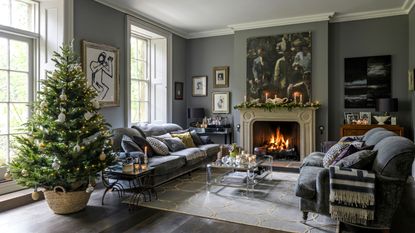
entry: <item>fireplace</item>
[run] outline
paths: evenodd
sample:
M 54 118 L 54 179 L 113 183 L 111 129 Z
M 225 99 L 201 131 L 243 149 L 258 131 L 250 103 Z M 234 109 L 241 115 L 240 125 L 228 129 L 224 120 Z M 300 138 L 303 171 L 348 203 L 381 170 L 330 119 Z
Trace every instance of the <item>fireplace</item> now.
M 289 149 L 294 148 L 297 156 L 296 160 L 302 161 L 303 158 L 315 150 L 315 114 L 316 108 L 296 108 L 288 110 L 289 109 L 274 109 L 270 111 L 262 109 L 249 108 L 245 109 L 240 109 L 240 143 L 243 149 L 248 153 L 254 153 L 254 149 L 257 145 L 262 146 L 266 140 L 262 140 L 263 128 L 270 129 L 270 134 L 274 134 L 274 137 L 276 137 L 278 126 L 280 130 L 280 137 L 283 133 L 284 140 L 289 139 L 288 145 Z M 285 136 L 289 134 L 291 136 Z
M 300 125 L 296 122 L 268 121 L 256 121 L 253 125 L 253 144 L 254 152 L 258 154 L 265 154 L 273 156 L 274 160 L 281 160 L 300 161 L 299 149 L 301 145 L 300 144 Z

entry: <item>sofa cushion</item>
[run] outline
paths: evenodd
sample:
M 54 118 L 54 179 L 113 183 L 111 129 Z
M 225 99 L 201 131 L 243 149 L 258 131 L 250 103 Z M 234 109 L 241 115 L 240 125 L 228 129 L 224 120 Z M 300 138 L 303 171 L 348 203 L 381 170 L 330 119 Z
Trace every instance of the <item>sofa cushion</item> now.
M 175 171 L 180 168 L 184 166 L 186 162 L 184 158 L 182 157 L 170 155 L 168 156 L 154 156 L 150 158 L 149 159 L 149 166 L 155 168 L 155 175 L 164 175 Z
M 171 153 L 171 155 L 177 156 L 185 158 L 187 166 L 188 165 L 193 165 L 204 160 L 206 157 L 206 152 L 201 150 L 197 148 L 186 148 L 186 149 L 174 152 Z
M 113 133 L 112 140 L 112 146 L 114 151 L 117 152 L 122 152 L 122 150 L 121 143 L 123 135 L 126 135 L 134 139 L 134 136 L 138 137 L 142 136 L 140 134 L 137 130 L 130 128 L 117 128 L 112 130 L 112 135 Z
M 140 146 L 144 152 L 145 148 L 147 148 L 147 156 L 150 157 L 154 155 L 156 155 L 155 154 L 151 146 L 146 139 L 140 136 L 135 136 L 132 138 L 136 144 Z
M 145 123 L 141 123 L 134 126 L 132 127 L 138 130 L 143 133 L 145 137 L 153 136 L 157 136 L 172 132 L 173 131 L 180 130 L 182 129 L 179 125 L 170 123 L 162 124 L 153 124 Z
M 338 162 L 337 161 L 336 166 L 350 168 L 359 169 L 370 170 L 372 164 L 376 156 L 377 151 L 367 150 L 362 150 L 354 153 L 342 159 Z
M 370 146 L 375 145 L 379 142 L 385 138 L 393 136 L 397 136 L 395 132 L 384 130 L 385 131 L 380 130 L 375 132 L 369 137 L 368 136 L 366 142 L 365 140 L 365 145 Z
M 167 145 L 168 149 L 173 152 L 179 151 L 185 149 L 186 149 L 186 147 L 182 141 L 178 138 L 164 138 L 160 140 Z
M 298 180 L 295 192 L 296 192 L 296 196 L 308 199 L 312 199 L 315 197 L 316 191 L 316 182 L 317 176 L 320 172 L 321 171 L 325 169 L 326 168 L 311 166 L 306 166 L 302 168 L 301 167 L 301 171 Z
M 142 150 L 137 143 L 133 141 L 133 139 L 126 135 L 123 135 L 122 141 L 121 142 L 121 146 L 123 150 L 123 151 L 128 152 L 142 152 Z
M 147 137 L 146 139 L 147 141 L 151 146 L 154 152 L 159 155 L 167 155 L 169 154 L 169 150 L 167 146 L 164 143 L 157 139 L 153 137 Z
M 195 130 L 191 130 L 190 133 L 194 143 L 195 143 L 196 146 L 199 146 L 204 144 L 201 139 L 200 137 Z
M 180 138 L 187 148 L 197 147 L 196 146 L 194 143 L 190 133 L 188 132 L 186 132 L 184 133 L 177 134 L 173 133 L 171 134 L 173 138 L 174 137 Z
M 220 145 L 218 144 L 208 144 L 204 145 L 200 145 L 198 148 L 201 150 L 206 152 L 207 156 L 209 156 L 209 157 L 213 155 L 215 155 L 219 152 L 220 148 Z
M 325 154 L 321 152 L 312 152 L 306 157 L 304 159 L 302 163 L 300 168 L 305 167 L 303 166 L 308 166 L 323 167 L 323 159 Z
M 350 144 L 344 143 L 337 143 L 328 150 L 323 159 L 323 165 L 326 169 L 327 168 L 334 162 L 337 157 L 338 156 L 339 156 L 343 149 L 344 149 Z

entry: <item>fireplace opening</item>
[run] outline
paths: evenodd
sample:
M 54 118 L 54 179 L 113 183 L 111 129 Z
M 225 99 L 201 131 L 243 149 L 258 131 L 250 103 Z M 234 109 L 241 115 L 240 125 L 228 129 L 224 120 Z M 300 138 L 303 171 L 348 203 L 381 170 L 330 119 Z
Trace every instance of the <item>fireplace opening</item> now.
M 300 125 L 296 122 L 265 121 L 256 121 L 253 125 L 253 148 L 254 153 L 259 154 L 265 154 L 273 156 L 274 160 L 281 160 L 300 161 L 299 149 L 300 147 Z

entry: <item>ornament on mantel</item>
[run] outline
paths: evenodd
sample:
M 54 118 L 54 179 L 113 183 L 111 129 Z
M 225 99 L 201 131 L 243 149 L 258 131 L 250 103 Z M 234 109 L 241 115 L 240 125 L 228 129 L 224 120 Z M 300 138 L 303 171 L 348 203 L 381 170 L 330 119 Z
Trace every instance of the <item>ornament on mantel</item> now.
M 106 159 L 106 155 L 103 150 L 99 156 L 99 158 L 102 162 L 103 161 Z
M 86 112 L 84 115 L 84 117 L 86 120 L 90 120 L 93 116 L 94 114 L 90 112 Z
M 52 164 L 52 167 L 54 170 L 58 170 L 60 168 L 60 164 L 58 160 L 56 159 L 58 158 L 55 158 Z
M 66 115 L 61 111 L 59 115 L 58 116 L 57 122 L 61 123 L 65 122 L 66 118 Z
M 94 99 L 95 100 L 92 100 L 93 107 L 96 109 L 99 109 L 100 108 L 100 104 L 99 101 Z

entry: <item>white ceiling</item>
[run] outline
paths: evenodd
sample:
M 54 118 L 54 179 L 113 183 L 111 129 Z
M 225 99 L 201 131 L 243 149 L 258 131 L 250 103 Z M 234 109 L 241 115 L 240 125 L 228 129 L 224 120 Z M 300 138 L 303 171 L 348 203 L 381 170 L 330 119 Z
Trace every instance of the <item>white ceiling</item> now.
M 130 14 L 141 15 L 165 26 L 171 29 L 175 32 L 187 38 L 192 38 L 216 35 L 231 34 L 235 30 L 240 30 L 261 27 L 307 22 L 326 20 L 337 21 L 346 21 L 389 16 L 396 15 L 407 14 L 414 4 L 415 0 L 119 0 L 115 1 L 107 0 L 95 0 Z

